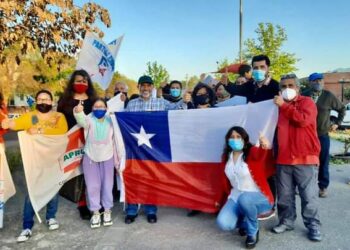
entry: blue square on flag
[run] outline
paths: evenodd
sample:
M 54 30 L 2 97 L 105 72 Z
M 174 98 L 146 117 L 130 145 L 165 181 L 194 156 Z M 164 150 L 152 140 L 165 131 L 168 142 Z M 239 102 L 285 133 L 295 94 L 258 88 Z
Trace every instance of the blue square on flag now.
M 170 141 L 168 119 L 168 112 L 164 111 L 158 111 L 156 112 L 120 112 L 116 113 L 116 118 L 122 134 L 125 146 L 127 159 L 146 160 L 150 160 L 158 162 L 171 162 L 172 157 L 171 156 Z

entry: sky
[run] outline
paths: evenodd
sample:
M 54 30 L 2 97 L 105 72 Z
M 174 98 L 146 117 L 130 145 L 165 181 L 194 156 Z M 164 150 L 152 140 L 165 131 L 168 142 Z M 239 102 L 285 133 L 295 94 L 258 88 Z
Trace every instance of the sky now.
M 168 71 L 171 79 L 185 79 L 186 75 L 190 76 L 217 70 L 217 61 L 221 61 L 226 57 L 230 62 L 238 57 L 239 49 L 239 0 L 93 0 L 109 10 L 112 23 L 111 29 L 101 26 L 105 34 L 104 40 L 108 43 L 123 34 L 125 36 L 118 55 L 116 69 L 121 73 L 132 79 L 136 80 L 146 72 L 146 63 L 156 61 L 165 67 Z M 339 68 L 350 68 L 350 0 L 243 0 L 243 39 L 258 38 L 255 32 L 260 22 L 269 23 L 282 26 L 285 30 L 288 38 L 283 47 L 283 51 L 294 54 L 300 59 L 296 65 L 299 70 L 295 72 L 300 77 L 304 77 L 313 72 L 325 72 Z M 89 1 L 83 0 L 78 0 L 74 3 L 80 6 Z

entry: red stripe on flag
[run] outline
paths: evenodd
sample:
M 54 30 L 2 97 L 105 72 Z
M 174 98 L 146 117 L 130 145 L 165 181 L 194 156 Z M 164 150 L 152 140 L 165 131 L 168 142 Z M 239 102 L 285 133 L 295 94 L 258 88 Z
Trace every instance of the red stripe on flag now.
M 127 160 L 125 169 L 123 175 L 125 184 L 126 200 L 129 203 L 153 204 L 158 205 L 187 208 L 212 213 L 217 212 L 226 200 L 227 194 L 227 181 L 224 172 L 224 164 L 220 163 L 164 163 L 142 160 Z

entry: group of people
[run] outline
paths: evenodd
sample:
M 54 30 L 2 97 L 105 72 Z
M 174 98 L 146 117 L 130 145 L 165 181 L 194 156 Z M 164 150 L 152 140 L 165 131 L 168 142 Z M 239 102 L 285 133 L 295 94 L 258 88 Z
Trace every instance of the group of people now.
M 316 73 L 309 75 L 310 89 L 305 93 L 301 93 L 299 80 L 295 74 L 282 75 L 280 82 L 273 79 L 269 73 L 270 61 L 266 55 L 253 56 L 251 66 L 242 64 L 236 84 L 230 83 L 226 74 L 222 77 L 221 81 L 213 88 L 203 83 L 198 83 L 191 93 L 184 90 L 181 82 L 175 80 L 162 88 L 161 97 L 153 97 L 154 82 L 150 76 L 141 76 L 138 81 L 139 95 L 128 97 L 126 84 L 116 83 L 115 94 L 122 94 L 122 98 L 125 102 L 125 112 L 154 111 L 213 108 L 218 103 L 236 96 L 245 96 L 248 102 L 255 103 L 272 99 L 279 111 L 279 116 L 274 141 L 270 142 L 261 136 L 258 145 L 252 145 L 244 128 L 236 126 L 229 128 L 223 141 L 225 145 L 223 153 L 223 161 L 228 182 L 231 186 L 231 191 L 217 218 L 217 225 L 224 230 L 233 230 L 238 227 L 240 235 L 246 235 L 246 248 L 253 248 L 259 240 L 258 216 L 275 210 L 276 199 L 279 223 L 271 231 L 278 234 L 293 230 L 296 217 L 295 199 L 296 187 L 300 196 L 303 221 L 308 231 L 308 238 L 313 241 L 321 241 L 320 222 L 317 202 L 318 196 L 323 198 L 327 197 L 327 188 L 329 184 L 329 151 L 330 145 L 328 131 L 336 129 L 344 117 L 345 107 L 332 93 L 324 89 L 323 74 Z M 56 135 L 63 134 L 78 123 L 85 130 L 86 140 L 82 165 L 86 186 L 86 195 L 79 197 L 78 207 L 82 218 L 89 219 L 91 228 L 113 225 L 111 211 L 113 204 L 114 169 L 118 167 L 119 161 L 113 141 L 114 134 L 111 119 L 107 111 L 106 100 L 97 96 L 88 73 L 83 70 L 77 70 L 72 75 L 57 105 L 57 111 L 53 110 L 53 96 L 48 90 L 40 90 L 36 96 L 36 109 L 14 120 L 7 119 L 7 112 L 1 95 L 0 118 L 1 122 L 0 137 L 0 146 L 4 143 L 1 135 L 8 129 L 17 130 L 25 130 L 30 134 Z M 23 220 L 23 229 L 17 240 L 21 242 L 28 240 L 32 233 L 34 211 L 28 195 L 25 200 Z M 59 224 L 55 217 L 58 206 L 57 194 L 47 205 L 46 219 L 49 230 L 59 229 Z M 126 204 L 125 224 L 133 223 L 138 216 L 139 204 Z M 157 223 L 157 206 L 153 204 L 142 204 L 148 223 Z M 338 115 L 335 125 L 330 120 L 330 110 L 336 110 Z M 273 153 L 273 160 L 267 164 L 266 158 Z

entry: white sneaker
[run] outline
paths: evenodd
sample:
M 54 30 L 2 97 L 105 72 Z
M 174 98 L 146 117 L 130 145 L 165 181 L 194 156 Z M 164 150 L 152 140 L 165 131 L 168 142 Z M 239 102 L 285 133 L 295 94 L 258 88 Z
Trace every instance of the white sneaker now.
M 94 212 L 93 216 L 92 216 L 90 221 L 90 225 L 92 229 L 97 228 L 99 228 L 101 225 L 101 217 L 99 212 Z
M 50 218 L 50 219 L 46 221 L 46 225 L 47 223 L 48 228 L 50 231 L 55 230 L 57 230 L 59 227 L 58 221 L 54 218 Z
M 109 226 L 113 225 L 113 222 L 111 216 L 111 210 L 106 210 L 103 214 L 103 226 Z
M 27 241 L 32 235 L 32 231 L 29 229 L 24 229 L 17 238 L 17 241 L 18 243 Z

